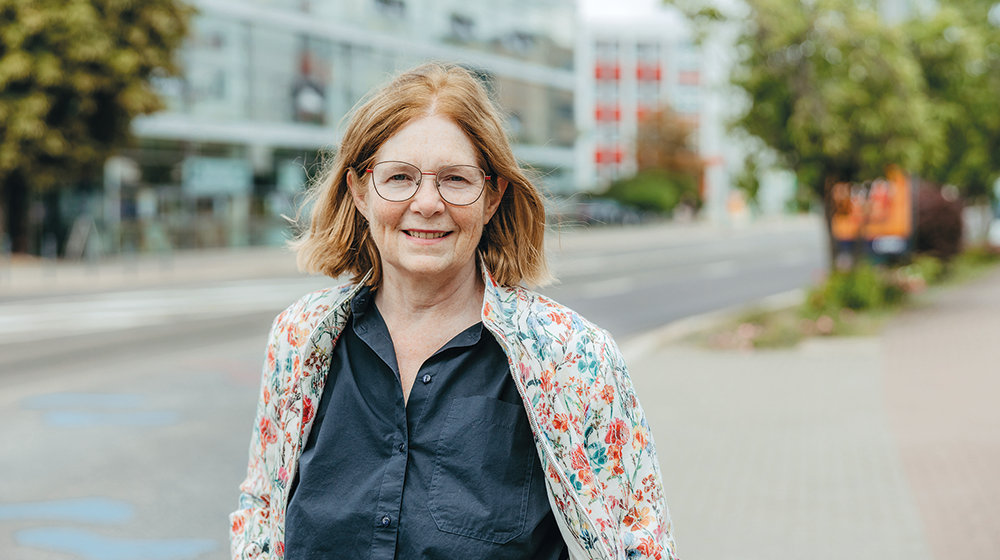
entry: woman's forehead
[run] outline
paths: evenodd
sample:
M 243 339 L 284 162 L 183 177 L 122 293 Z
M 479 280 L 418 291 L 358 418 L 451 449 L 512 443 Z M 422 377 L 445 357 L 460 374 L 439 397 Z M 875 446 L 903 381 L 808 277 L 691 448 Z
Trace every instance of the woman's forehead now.
M 479 163 L 478 151 L 465 131 L 450 118 L 435 114 L 421 117 L 408 122 L 380 145 L 376 153 L 376 161 L 384 161 L 388 160 L 403 161 L 419 165 L 443 163 Z

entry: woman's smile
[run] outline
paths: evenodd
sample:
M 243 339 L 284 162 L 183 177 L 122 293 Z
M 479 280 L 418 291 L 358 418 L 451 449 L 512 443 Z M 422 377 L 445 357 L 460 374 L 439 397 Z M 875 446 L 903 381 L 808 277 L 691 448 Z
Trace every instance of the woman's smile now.
M 406 235 L 417 239 L 428 240 L 440 239 L 451 234 L 451 231 L 416 230 L 412 229 L 410 230 L 403 230 Z

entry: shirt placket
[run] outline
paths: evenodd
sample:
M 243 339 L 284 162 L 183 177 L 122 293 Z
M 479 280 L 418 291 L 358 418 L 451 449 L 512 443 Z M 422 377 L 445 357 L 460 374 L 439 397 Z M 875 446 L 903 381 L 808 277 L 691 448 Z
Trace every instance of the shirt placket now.
M 386 467 L 380 487 L 376 508 L 372 521 L 374 529 L 371 558 L 392 560 L 395 555 L 407 461 L 407 430 L 405 406 L 401 406 L 402 396 L 400 390 L 395 408 L 396 430 L 392 440 L 393 452 Z

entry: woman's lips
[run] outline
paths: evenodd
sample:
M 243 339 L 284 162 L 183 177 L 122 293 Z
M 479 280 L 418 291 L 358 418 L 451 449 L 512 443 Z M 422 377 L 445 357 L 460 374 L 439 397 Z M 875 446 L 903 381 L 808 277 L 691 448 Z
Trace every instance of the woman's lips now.
M 428 231 L 408 230 L 404 230 L 404 233 L 409 236 L 421 239 L 435 239 L 443 237 L 451 233 L 447 231 Z

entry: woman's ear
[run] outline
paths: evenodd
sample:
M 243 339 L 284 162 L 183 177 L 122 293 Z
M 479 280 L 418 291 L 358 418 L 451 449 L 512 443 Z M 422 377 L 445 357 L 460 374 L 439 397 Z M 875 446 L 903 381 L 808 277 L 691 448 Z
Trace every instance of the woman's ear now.
M 497 193 L 488 202 L 485 210 L 484 221 L 484 225 L 489 222 L 497 210 L 502 200 L 509 183 L 507 179 L 497 176 Z
M 367 216 L 367 208 L 365 194 L 360 189 L 360 181 L 354 169 L 352 168 L 348 168 L 346 175 L 347 184 L 350 191 L 356 207 L 363 215 Z

